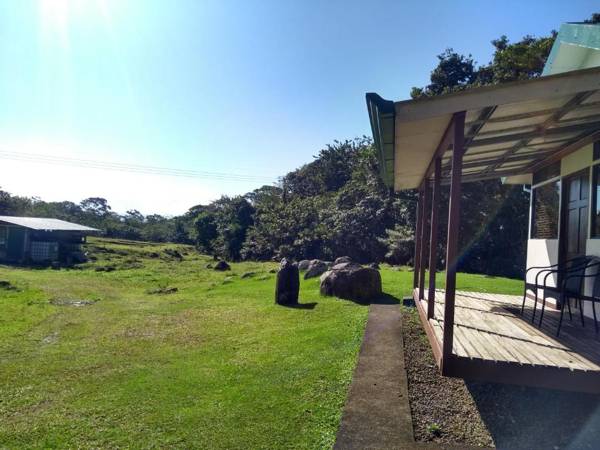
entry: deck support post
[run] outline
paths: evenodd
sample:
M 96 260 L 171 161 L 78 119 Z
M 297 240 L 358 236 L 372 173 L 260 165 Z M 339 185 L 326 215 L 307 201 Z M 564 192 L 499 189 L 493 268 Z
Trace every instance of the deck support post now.
M 418 193 L 418 198 L 416 212 L 416 227 L 414 237 L 415 245 L 415 249 L 413 261 L 413 289 L 417 288 L 419 285 L 420 263 L 421 249 L 421 234 L 422 220 L 422 216 L 421 212 L 423 208 L 423 191 L 421 186 Z
M 430 223 L 429 256 L 429 264 L 428 262 L 429 272 L 428 301 L 427 317 L 430 319 L 434 317 L 437 259 L 438 218 L 439 201 L 441 185 L 440 186 L 441 176 L 441 158 L 437 157 L 435 161 L 434 172 L 434 179 L 432 189 L 431 214 Z
M 428 249 L 429 218 L 430 220 L 429 207 L 431 190 L 429 186 L 429 182 L 426 178 L 423 183 L 423 191 L 424 189 L 421 223 L 421 234 L 420 238 L 421 242 L 420 249 L 421 254 L 420 257 L 419 288 L 419 300 L 425 299 L 425 275 L 427 263 Z
M 446 278 L 442 354 L 441 369 L 443 375 L 449 372 L 448 366 L 452 355 L 456 282 L 456 277 L 458 258 L 458 249 L 460 217 L 462 163 L 464 150 L 464 135 L 465 111 L 453 114 L 451 135 L 452 147 L 452 160 L 448 220 L 446 259 Z

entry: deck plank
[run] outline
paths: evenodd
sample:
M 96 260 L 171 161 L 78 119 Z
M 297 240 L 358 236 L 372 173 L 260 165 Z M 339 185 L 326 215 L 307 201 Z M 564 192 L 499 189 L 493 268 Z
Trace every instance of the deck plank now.
M 455 301 L 455 327 L 453 351 L 458 357 L 477 358 L 492 361 L 514 362 L 519 364 L 546 367 L 556 367 L 586 371 L 600 371 L 600 340 L 596 337 L 592 325 L 582 330 L 576 316 L 572 322 L 564 321 L 560 339 L 554 336 L 558 322 L 558 312 L 547 308 L 544 317 L 543 327 L 539 329 L 530 322 L 532 310 L 531 305 L 527 306 L 524 316 L 516 315 L 513 311 L 520 311 L 522 297 L 513 295 L 467 292 L 457 291 Z M 436 290 L 436 299 L 434 311 L 434 318 L 429 320 L 441 344 L 443 338 L 444 290 Z M 539 314 L 539 307 L 536 316 L 536 325 Z M 426 310 L 426 302 L 421 304 Z

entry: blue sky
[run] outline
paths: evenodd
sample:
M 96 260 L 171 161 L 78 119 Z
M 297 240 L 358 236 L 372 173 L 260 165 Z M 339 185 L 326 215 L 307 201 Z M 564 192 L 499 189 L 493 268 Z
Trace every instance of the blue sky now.
M 389 99 L 407 99 L 411 86 L 426 84 L 437 55 L 449 46 L 484 63 L 491 59 L 491 40 L 505 34 L 513 41 L 527 34 L 546 35 L 563 22 L 583 20 L 600 7 L 594 1 L 428 1 L 355 1 L 99 0 L 0 0 L 0 150 L 64 157 L 261 176 L 268 182 L 307 162 L 327 143 L 370 133 L 364 98 L 365 92 L 374 91 Z M 38 196 L 46 200 L 78 200 L 90 196 L 105 196 L 118 212 L 135 207 L 145 213 L 179 214 L 194 204 L 210 201 L 223 194 L 241 194 L 259 186 L 261 182 L 187 178 L 118 172 L 0 159 L 0 187 L 15 194 Z

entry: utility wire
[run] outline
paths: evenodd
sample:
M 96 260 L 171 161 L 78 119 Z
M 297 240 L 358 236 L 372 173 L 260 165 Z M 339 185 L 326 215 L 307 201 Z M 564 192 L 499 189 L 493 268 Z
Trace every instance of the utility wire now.
M 276 178 L 258 175 L 237 174 L 233 173 L 221 172 L 202 171 L 186 169 L 182 169 L 111 162 L 55 156 L 0 150 L 0 159 L 42 163 L 75 167 L 106 170 L 145 174 L 156 175 L 165 175 L 169 176 L 206 179 L 213 179 L 227 181 L 274 182 Z

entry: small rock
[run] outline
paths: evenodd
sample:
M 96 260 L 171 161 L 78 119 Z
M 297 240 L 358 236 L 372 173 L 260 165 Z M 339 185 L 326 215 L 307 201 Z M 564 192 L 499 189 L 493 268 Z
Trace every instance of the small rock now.
M 4 280 L 0 280 L 0 289 L 7 290 L 16 290 L 16 288 L 8 281 Z
M 245 279 L 245 278 L 249 278 L 255 275 L 255 272 L 247 272 L 243 273 L 240 277 L 240 278 Z
M 183 260 L 183 256 L 181 254 L 178 250 L 168 248 L 164 250 L 164 252 L 165 254 L 179 261 Z
M 178 292 L 178 288 L 176 287 L 160 287 L 162 288 L 152 289 L 147 292 L 150 294 L 156 294 L 163 295 L 170 294 Z
M 277 269 L 270 269 L 269 272 L 270 273 L 272 274 L 277 273 Z
M 298 303 L 299 287 L 300 285 L 299 272 L 297 264 L 291 262 L 285 258 L 281 260 L 280 269 L 277 274 L 275 298 L 275 303 L 282 305 L 293 305 Z
M 298 264 L 298 268 L 300 271 L 304 271 L 307 270 L 311 262 L 310 260 L 301 260 Z
M 341 256 L 343 257 L 339 257 L 334 260 L 333 265 L 336 265 L 342 263 L 347 263 L 352 262 L 352 259 L 350 257 L 346 256 Z
M 206 264 L 205 268 L 210 269 L 214 268 L 213 267 L 213 265 L 209 263 L 207 264 Z
M 324 273 L 328 268 L 326 263 L 320 260 L 316 259 L 311 261 L 309 266 L 304 276 L 304 279 L 308 279 L 310 278 L 317 277 Z
M 214 265 L 213 270 L 220 271 L 226 271 L 231 270 L 231 268 L 229 264 L 225 261 L 224 260 L 220 260 Z
M 161 256 L 156 252 L 150 252 L 148 255 L 149 258 L 154 258 L 152 259 L 158 258 Z

